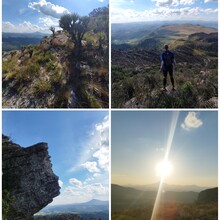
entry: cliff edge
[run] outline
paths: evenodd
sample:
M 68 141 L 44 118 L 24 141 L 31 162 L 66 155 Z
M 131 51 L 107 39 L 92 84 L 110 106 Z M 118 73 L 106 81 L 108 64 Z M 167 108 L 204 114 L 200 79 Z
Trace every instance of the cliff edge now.
M 10 201 L 7 214 L 7 219 L 20 220 L 28 219 L 32 219 L 33 215 L 39 211 L 47 205 L 52 202 L 54 197 L 58 196 L 60 188 L 58 182 L 58 177 L 53 173 L 52 166 L 48 152 L 48 147 L 47 143 L 39 143 L 29 147 L 24 148 L 10 141 L 8 137 L 3 135 L 2 138 L 2 167 L 3 175 L 2 179 L 3 201 L 4 199 L 4 192 L 7 192 L 9 198 L 5 199 Z M 3 219 L 4 217 L 4 207 L 3 205 Z

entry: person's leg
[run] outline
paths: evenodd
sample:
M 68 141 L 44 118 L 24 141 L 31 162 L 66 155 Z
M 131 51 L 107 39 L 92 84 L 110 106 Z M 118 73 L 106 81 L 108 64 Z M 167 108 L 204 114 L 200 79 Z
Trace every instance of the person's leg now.
M 163 71 L 163 77 L 164 75 L 163 82 L 163 89 L 166 90 L 167 76 L 167 71 Z
M 175 88 L 173 75 L 173 69 L 170 69 L 169 71 L 170 79 L 173 87 L 173 91 Z

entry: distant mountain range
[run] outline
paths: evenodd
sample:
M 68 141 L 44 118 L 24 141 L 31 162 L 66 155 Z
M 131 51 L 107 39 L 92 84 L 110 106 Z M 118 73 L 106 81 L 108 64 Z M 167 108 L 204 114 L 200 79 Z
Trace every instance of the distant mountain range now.
M 126 43 L 133 44 L 138 41 L 145 37 L 149 34 L 162 26 L 173 25 L 181 25 L 188 24 L 196 26 L 199 26 L 207 28 L 214 28 L 217 32 L 218 27 L 218 23 L 216 22 L 195 21 L 156 21 L 152 22 L 140 22 L 124 23 L 120 23 L 112 24 L 112 31 L 111 36 L 112 40 L 112 44 L 119 44 Z
M 106 211 L 108 210 L 109 202 L 107 201 L 103 201 L 94 199 L 84 203 L 78 203 L 72 204 L 60 205 L 48 206 L 41 210 L 41 212 L 97 212 Z
M 26 46 L 31 44 L 35 45 L 39 43 L 44 36 L 49 36 L 49 34 L 41 33 L 42 32 L 26 33 L 7 33 L 3 32 L 2 35 L 2 50 L 5 51 L 17 50 L 21 49 L 22 46 Z
M 78 203 L 72 204 L 48 206 L 43 209 L 38 213 L 37 212 L 37 216 L 52 215 L 64 214 L 69 213 L 73 213 L 77 214 L 82 217 L 87 218 L 99 218 L 103 220 L 108 220 L 109 212 L 109 201 L 103 201 L 94 199 L 84 203 Z
M 111 190 L 111 202 L 112 212 L 127 209 L 131 209 L 135 207 L 138 207 L 148 205 L 152 206 L 154 204 L 156 197 L 158 189 L 154 191 L 151 191 L 139 190 L 129 187 L 124 187 L 119 185 L 113 184 L 112 183 Z M 193 203 L 197 202 L 199 197 L 199 202 L 206 201 L 216 201 L 217 192 L 217 188 L 212 189 L 199 192 L 201 193 L 191 191 L 168 191 L 162 190 L 161 202 L 168 203 Z M 203 187 L 194 186 L 184 186 L 183 189 L 186 189 L 188 187 L 188 189 L 200 189 Z M 178 189 L 177 185 L 172 187 Z M 179 188 L 181 189 L 181 185 Z
M 166 191 L 183 192 L 191 191 L 198 192 L 202 191 L 211 187 L 206 187 L 194 185 L 171 185 L 164 183 L 163 186 L 163 190 Z M 143 185 L 126 185 L 126 187 L 131 187 L 135 189 L 147 191 L 157 191 L 159 187 L 159 181 L 158 183 Z

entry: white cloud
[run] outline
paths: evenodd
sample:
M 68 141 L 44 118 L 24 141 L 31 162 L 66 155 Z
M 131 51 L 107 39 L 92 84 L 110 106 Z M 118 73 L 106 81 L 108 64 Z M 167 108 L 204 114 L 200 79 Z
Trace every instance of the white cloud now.
M 218 0 L 204 0 L 204 3 L 215 2 L 216 2 L 217 4 Z
M 86 172 L 86 175 L 82 175 L 80 180 L 73 178 L 69 179 L 69 186 L 62 190 L 61 195 L 54 200 L 53 204 L 64 204 L 76 202 L 85 202 L 93 199 L 108 200 L 109 192 L 109 171 L 108 173 L 109 165 L 109 118 L 107 115 L 100 123 L 94 124 L 90 131 L 88 132 L 88 136 L 86 142 L 81 146 L 82 151 L 79 158 L 74 167 L 72 167 L 69 171 L 73 173 L 77 171 L 77 173 L 81 171 L 78 170 L 83 168 L 88 170 L 90 172 Z
M 44 24 L 42 25 L 46 28 L 52 27 L 50 26 L 56 26 L 54 27 L 59 26 L 59 19 L 52 18 L 48 17 L 40 17 L 39 19 L 39 23 Z
M 104 185 L 101 183 L 86 184 L 85 182 L 83 183 L 79 180 L 73 178 L 68 181 L 72 184 L 64 189 L 63 190 L 59 196 L 55 198 L 52 204 L 52 205 L 63 204 L 69 204 L 86 202 L 92 199 L 108 200 L 109 196 L 109 194 L 108 185 Z
M 28 5 L 28 7 L 32 9 L 42 13 L 49 16 L 56 18 L 60 18 L 61 16 L 65 14 L 70 13 L 67 9 L 61 6 L 55 5 L 50 2 L 48 2 L 45 0 L 39 0 L 39 2 L 30 2 Z
M 84 167 L 86 169 L 85 165 L 88 166 L 87 162 L 89 161 L 89 163 L 94 162 L 97 164 L 98 168 L 107 170 L 108 169 L 102 166 L 104 166 L 103 161 L 99 160 L 99 157 L 95 157 L 93 156 L 97 151 L 101 150 L 106 155 L 109 148 L 109 118 L 107 115 L 102 122 L 94 125 L 91 131 L 88 131 L 89 135 L 88 139 L 82 147 L 82 150 L 80 154 L 79 158 L 77 162 L 73 167 L 69 169 L 69 172 L 74 172 L 80 168 Z M 83 164 L 84 166 L 81 165 Z
M 214 9 L 210 8 L 209 9 L 205 9 L 198 7 L 193 7 L 173 8 L 160 7 L 154 9 L 142 11 L 138 11 L 131 9 L 125 9 L 127 10 L 117 8 L 113 9 L 112 10 L 112 23 L 129 22 L 153 21 L 156 20 L 169 20 L 182 19 L 189 20 L 202 19 L 206 18 L 206 20 L 213 19 L 217 18 L 217 15 L 218 9 Z M 206 14 L 207 14 L 211 15 L 207 18 Z
M 87 193 L 94 195 L 102 195 L 107 193 L 108 191 L 109 190 L 100 183 L 94 183 L 96 184 L 87 185 L 82 189 L 86 190 Z
M 82 182 L 79 180 L 75 178 L 71 178 L 70 180 L 69 178 L 69 183 L 74 186 L 77 187 L 82 187 Z
M 159 7 L 169 7 L 173 6 L 173 7 L 181 5 L 191 5 L 195 3 L 197 1 L 195 0 L 152 0 L 156 2 L 156 6 Z
M 93 154 L 93 158 L 94 157 L 98 159 L 98 164 L 100 168 L 106 170 L 104 171 L 108 171 L 109 165 L 109 149 L 107 147 L 103 147 L 97 151 Z
M 98 173 L 94 173 L 93 175 L 94 177 L 98 177 L 102 174 Z
M 32 23 L 28 21 L 25 21 L 22 23 L 18 25 L 15 25 L 10 22 L 6 21 L 7 22 L 3 22 L 2 25 L 3 32 L 21 33 L 28 33 L 40 31 L 45 31 L 45 29 L 37 25 L 30 24 Z
M 58 180 L 58 183 L 61 189 L 63 186 L 63 182 L 60 180 Z
M 185 122 L 181 124 L 181 127 L 186 130 L 191 130 L 189 129 L 197 128 L 203 125 L 203 124 L 202 120 L 198 118 L 198 113 L 194 112 L 189 112 L 184 121 Z
M 156 6 L 161 7 L 168 7 L 173 5 L 178 1 L 170 0 L 155 0 L 156 2 Z
M 86 161 L 88 162 L 86 162 L 83 164 L 81 166 L 86 169 L 90 172 L 92 173 L 96 172 L 100 172 L 100 171 L 97 167 L 97 162 L 93 161 L 93 162 Z
M 195 3 L 197 1 L 195 0 L 180 0 L 179 3 L 181 5 L 191 5 Z

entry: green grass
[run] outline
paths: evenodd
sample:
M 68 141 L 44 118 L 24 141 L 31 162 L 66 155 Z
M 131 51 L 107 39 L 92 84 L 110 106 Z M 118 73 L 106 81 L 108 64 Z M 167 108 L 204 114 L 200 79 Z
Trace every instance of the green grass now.
M 175 84 L 177 89 L 176 92 L 171 92 L 165 93 L 160 91 L 163 86 L 163 74 L 159 72 L 154 66 L 142 73 L 135 73 L 135 71 L 128 68 L 123 68 L 119 66 L 112 66 L 112 108 L 123 108 L 129 106 L 129 100 L 133 99 L 133 101 L 137 103 L 137 107 L 146 108 L 190 108 L 209 107 L 213 108 L 215 104 L 208 101 L 214 97 L 218 97 L 218 84 L 217 73 L 215 69 L 210 69 L 201 74 L 199 68 L 193 67 L 187 69 L 180 67 L 174 72 L 174 76 Z M 171 89 L 171 83 L 168 75 L 167 81 L 167 85 L 170 91 Z

